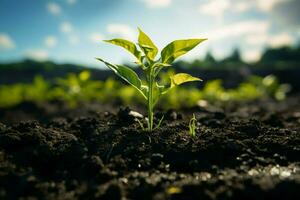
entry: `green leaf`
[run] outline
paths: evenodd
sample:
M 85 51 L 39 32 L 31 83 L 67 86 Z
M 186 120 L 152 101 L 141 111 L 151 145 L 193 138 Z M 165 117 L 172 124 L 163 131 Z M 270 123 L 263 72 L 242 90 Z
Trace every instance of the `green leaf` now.
M 200 81 L 202 81 L 202 79 L 195 77 L 194 77 L 189 74 L 183 73 L 179 73 L 170 77 L 171 83 L 169 87 L 164 86 L 160 86 L 159 88 L 161 96 L 163 94 L 165 94 L 170 90 L 176 86 L 180 85 L 187 82 Z
M 180 85 L 187 82 L 200 81 L 202 81 L 202 79 L 195 77 L 194 77 L 189 74 L 183 73 L 179 73 L 177 74 L 176 74 L 170 77 L 171 81 L 171 85 L 170 88 L 172 88 L 178 85 Z
M 162 62 L 165 63 L 171 64 L 174 60 L 180 56 L 185 54 L 192 49 L 202 42 L 206 40 L 207 39 L 188 39 L 186 40 L 176 40 L 167 45 L 162 51 L 161 54 Z
M 139 33 L 138 42 L 141 48 L 145 54 L 149 59 L 153 61 L 158 52 L 158 49 L 149 37 L 139 28 L 138 27 Z
M 95 58 L 98 60 L 102 62 L 109 68 L 117 75 L 131 85 L 141 93 L 145 99 L 147 99 L 146 95 L 147 87 L 143 85 L 137 74 L 131 69 L 125 66 L 119 65 L 115 65 L 107 62 L 100 58 Z
M 127 50 L 135 56 L 138 60 L 139 61 L 141 61 L 141 52 L 139 51 L 134 43 L 130 41 L 122 39 L 113 39 L 111 40 L 104 40 L 104 42 L 106 42 L 122 47 Z

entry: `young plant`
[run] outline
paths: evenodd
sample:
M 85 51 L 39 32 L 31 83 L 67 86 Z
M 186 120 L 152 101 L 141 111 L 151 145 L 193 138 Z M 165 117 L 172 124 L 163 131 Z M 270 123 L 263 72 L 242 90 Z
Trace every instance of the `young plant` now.
M 189 126 L 189 131 L 191 136 L 194 137 L 196 136 L 196 127 L 197 119 L 195 118 L 195 114 L 192 115 L 194 116 L 190 119 Z
M 170 77 L 170 85 L 162 85 L 157 81 L 157 77 L 160 71 L 165 68 L 170 67 L 173 61 L 177 58 L 185 54 L 191 50 L 206 39 L 194 39 L 176 40 L 167 45 L 161 52 L 159 59 L 155 59 L 158 53 L 158 49 L 149 37 L 139 28 L 139 32 L 138 41 L 137 45 L 131 41 L 120 39 L 104 40 L 107 42 L 122 47 L 134 55 L 136 59 L 136 63 L 144 72 L 146 79 L 143 83 L 133 70 L 128 67 L 121 65 L 117 65 L 107 62 L 100 58 L 96 58 L 102 62 L 117 75 L 135 88 L 144 98 L 147 102 L 148 114 L 148 119 L 147 121 L 148 125 L 147 129 L 151 132 L 154 128 L 153 120 L 154 116 L 153 110 L 160 97 L 174 87 L 187 82 L 196 81 L 200 81 L 202 80 L 185 73 L 179 73 Z

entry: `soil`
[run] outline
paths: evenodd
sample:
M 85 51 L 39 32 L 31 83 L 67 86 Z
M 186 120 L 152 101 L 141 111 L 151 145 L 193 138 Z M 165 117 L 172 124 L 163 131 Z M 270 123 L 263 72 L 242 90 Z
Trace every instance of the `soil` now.
M 276 102 L 269 100 L 262 100 L 254 102 L 211 105 L 180 110 L 158 111 L 156 117 L 157 121 L 163 114 L 165 117 L 162 126 L 151 133 L 142 130 L 129 108 L 120 108 L 115 105 L 102 105 L 95 103 L 83 103 L 76 109 L 68 109 L 63 102 L 34 103 L 26 102 L 16 107 L 0 110 L 0 199 L 42 199 L 51 200 L 80 199 L 103 199 L 108 200 L 123 199 L 145 200 L 233 199 L 300 199 L 300 96 L 294 96 L 283 102 Z M 195 138 L 189 135 L 188 122 L 194 112 L 198 121 Z

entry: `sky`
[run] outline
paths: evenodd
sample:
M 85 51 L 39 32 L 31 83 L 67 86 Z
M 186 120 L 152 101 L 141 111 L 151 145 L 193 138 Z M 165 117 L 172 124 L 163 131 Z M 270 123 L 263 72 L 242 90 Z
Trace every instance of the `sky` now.
M 218 60 L 228 56 L 236 47 L 241 50 L 243 59 L 249 62 L 257 61 L 266 47 L 278 47 L 286 45 L 296 46 L 300 44 L 300 0 L 0 0 L 0 63 L 17 61 L 28 58 L 40 61 L 49 60 L 59 63 L 74 63 L 84 65 L 88 67 L 103 67 L 94 57 L 102 57 L 113 63 L 134 62 L 134 57 L 122 49 L 102 42 L 103 39 L 124 38 L 136 42 L 138 33 L 137 27 L 139 27 L 150 36 L 156 45 L 161 49 L 170 42 L 176 39 L 199 38 L 209 38 L 188 54 L 181 58 L 188 61 L 197 58 L 202 58 L 210 51 Z

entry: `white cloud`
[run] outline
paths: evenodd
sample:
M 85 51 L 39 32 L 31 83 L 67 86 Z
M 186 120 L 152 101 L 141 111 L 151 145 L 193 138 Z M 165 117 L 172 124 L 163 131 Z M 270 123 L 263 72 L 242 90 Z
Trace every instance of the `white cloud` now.
M 76 35 L 74 35 L 74 30 L 73 25 L 69 22 L 66 21 L 66 22 L 61 23 L 60 27 L 60 31 L 65 34 L 67 35 L 67 39 L 69 43 L 69 44 L 74 45 L 75 45 L 79 44 L 80 40 L 78 36 Z
M 218 40 L 230 37 L 231 38 L 238 36 L 246 35 L 251 34 L 263 34 L 267 32 L 270 26 L 269 22 L 265 21 L 252 20 L 250 21 L 246 21 L 235 23 L 237 24 L 226 25 L 222 27 L 212 30 L 207 34 L 207 38 L 211 40 Z
M 63 22 L 60 26 L 61 33 L 62 32 L 67 34 L 73 32 L 73 27 L 71 23 L 69 22 Z
M 233 11 L 239 12 L 243 12 L 247 11 L 255 6 L 255 2 L 253 1 L 244 1 L 240 2 L 234 2 L 231 7 L 232 10 L 233 8 Z
M 135 36 L 135 31 L 129 26 L 125 24 L 109 24 L 107 27 L 107 32 L 111 34 L 116 35 L 125 39 L 134 40 Z
M 50 13 L 54 15 L 58 15 L 61 14 L 62 10 L 59 4 L 58 4 L 54 2 L 50 2 L 47 4 L 47 8 Z
M 25 57 L 38 61 L 44 61 L 48 59 L 48 52 L 46 50 L 40 49 L 29 49 L 31 50 L 27 50 L 24 54 L 25 54 Z
M 251 9 L 257 9 L 261 11 L 266 13 L 271 12 L 274 7 L 275 6 L 279 3 L 287 1 L 292 1 L 290 0 L 210 0 L 205 4 L 201 4 L 199 8 L 199 12 L 203 14 L 209 15 L 215 17 L 220 20 L 222 20 L 222 18 L 225 12 L 243 12 L 247 11 Z
M 252 50 L 248 51 L 244 51 L 242 54 L 243 61 L 244 59 L 247 62 L 254 62 L 258 61 L 261 57 L 261 52 L 258 50 Z
M 258 8 L 263 11 L 267 12 L 271 11 L 273 7 L 277 4 L 281 2 L 288 1 L 286 0 L 256 0 L 257 8 Z
M 221 19 L 225 11 L 229 8 L 230 8 L 230 1 L 228 0 L 211 0 L 206 4 L 200 5 L 199 10 L 200 13 L 210 15 L 219 19 Z
M 67 3 L 71 5 L 75 4 L 76 2 L 77 4 L 77 0 L 67 0 Z
M 4 33 L 0 33 L 0 50 L 10 50 L 15 48 L 15 43 L 10 36 Z
M 173 0 L 140 0 L 143 1 L 148 7 L 153 8 L 159 8 L 166 7 L 170 5 L 171 5 L 172 1 Z
M 57 41 L 56 37 L 52 36 L 47 36 L 44 41 L 45 45 L 50 48 L 55 47 L 57 45 Z
M 79 44 L 80 40 L 78 36 L 74 35 L 70 35 L 72 36 L 69 36 L 68 40 L 71 45 L 75 45 Z
M 217 17 L 222 18 L 225 12 L 245 12 L 253 8 L 257 7 L 257 1 L 260 1 L 258 0 L 250 0 L 252 1 L 246 0 L 213 0 L 211 1 L 210 1 L 206 4 L 202 5 L 201 4 L 199 9 L 200 13 L 202 13 L 213 16 Z M 269 0 L 265 0 L 267 1 Z
M 90 34 L 89 38 L 91 42 L 98 44 L 99 43 L 104 39 L 104 36 L 102 34 L 98 33 L 94 33 Z
M 254 45 L 267 45 L 274 48 L 283 46 L 288 45 L 292 45 L 294 42 L 294 38 L 289 34 L 285 32 L 275 35 L 261 34 L 251 35 L 247 36 L 245 41 L 247 44 Z
M 260 33 L 262 34 L 253 34 L 246 36 L 245 41 L 247 44 L 256 46 L 257 45 L 262 45 L 266 44 L 267 40 L 268 42 L 269 37 L 267 33 L 263 34 L 265 33 Z
M 289 46 L 293 44 L 294 43 L 294 39 L 290 34 L 286 33 L 281 33 L 281 34 L 273 36 L 269 38 L 268 43 L 270 46 L 274 48 L 283 46 L 287 45 Z

